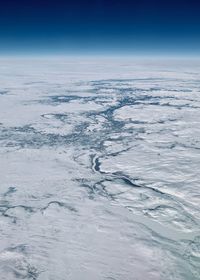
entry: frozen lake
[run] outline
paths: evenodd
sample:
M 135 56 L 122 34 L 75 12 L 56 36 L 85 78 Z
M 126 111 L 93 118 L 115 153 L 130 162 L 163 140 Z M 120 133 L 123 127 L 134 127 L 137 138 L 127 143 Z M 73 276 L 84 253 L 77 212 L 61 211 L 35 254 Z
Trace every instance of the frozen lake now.
M 12 58 L 0 59 L 0 245 L 0 280 L 26 279 L 51 280 L 200 280 L 200 85 L 200 61 L 192 60 L 137 59 L 79 58 Z

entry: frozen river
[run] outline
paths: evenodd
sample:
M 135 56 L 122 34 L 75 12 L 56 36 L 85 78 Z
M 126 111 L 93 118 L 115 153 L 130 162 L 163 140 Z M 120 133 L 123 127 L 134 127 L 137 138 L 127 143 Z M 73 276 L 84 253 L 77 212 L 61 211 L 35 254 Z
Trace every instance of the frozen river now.
M 23 279 L 58 280 L 200 280 L 200 85 L 200 61 L 190 60 L 119 59 L 93 58 L 14 58 L 0 59 L 0 238 L 0 280 Z

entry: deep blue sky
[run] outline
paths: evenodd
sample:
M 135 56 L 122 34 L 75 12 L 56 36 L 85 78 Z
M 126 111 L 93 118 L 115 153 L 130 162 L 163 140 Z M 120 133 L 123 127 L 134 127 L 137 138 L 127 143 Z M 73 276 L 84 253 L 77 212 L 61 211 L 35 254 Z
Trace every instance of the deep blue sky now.
M 5 52 L 43 52 L 68 53 L 73 52 L 86 53 L 121 52 L 119 53 L 157 52 L 198 53 L 200 49 L 200 1 L 196 0 L 123 0 L 73 0 L 69 1 L 59 0 L 2 0 L 0 3 L 0 51 Z

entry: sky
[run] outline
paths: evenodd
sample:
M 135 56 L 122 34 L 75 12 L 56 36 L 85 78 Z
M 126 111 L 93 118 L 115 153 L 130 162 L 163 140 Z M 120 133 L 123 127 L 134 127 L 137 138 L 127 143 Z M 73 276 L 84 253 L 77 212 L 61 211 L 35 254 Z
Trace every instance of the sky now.
M 144 53 L 186 53 L 195 54 L 200 52 L 200 1 L 196 0 L 114 0 L 47 0 L 7 0 L 0 2 L 0 52 L 4 53 L 27 52 L 56 53 L 111 53 L 131 54 Z

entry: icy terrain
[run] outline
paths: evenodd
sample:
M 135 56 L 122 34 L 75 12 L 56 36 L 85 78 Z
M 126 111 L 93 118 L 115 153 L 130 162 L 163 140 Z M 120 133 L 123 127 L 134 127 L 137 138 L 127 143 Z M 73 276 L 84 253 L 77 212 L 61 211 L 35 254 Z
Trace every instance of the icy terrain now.
M 60 58 L 42 59 L 5 58 L 0 60 L 0 248 L 0 280 L 25 279 L 56 280 L 200 280 L 200 71 L 200 61 L 162 60 L 156 60 L 89 58 L 64 59 Z

